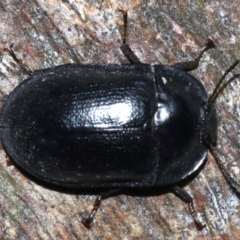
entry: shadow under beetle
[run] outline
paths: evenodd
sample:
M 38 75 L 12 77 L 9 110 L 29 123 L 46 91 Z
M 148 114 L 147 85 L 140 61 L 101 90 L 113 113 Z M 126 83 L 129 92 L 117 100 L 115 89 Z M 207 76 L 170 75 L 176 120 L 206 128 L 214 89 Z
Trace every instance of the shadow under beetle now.
M 229 68 L 220 80 L 213 94 L 208 97 L 201 83 L 186 72 L 198 67 L 202 54 L 209 49 L 214 47 L 214 43 L 209 38 L 197 58 L 190 62 L 180 63 L 171 66 L 142 64 L 127 44 L 127 11 L 120 10 L 123 14 L 124 21 L 121 50 L 132 64 L 120 65 L 85 65 L 69 64 L 33 72 L 17 58 L 11 48 L 5 49 L 25 72 L 30 76 L 12 91 L 4 103 L 0 117 L 1 135 L 2 144 L 10 157 L 21 169 L 35 178 L 48 184 L 63 187 L 83 189 L 97 188 L 102 190 L 109 188 L 113 189 L 98 196 L 94 204 L 93 209 L 88 218 L 82 221 L 86 227 L 90 227 L 101 200 L 114 194 L 123 189 L 132 187 L 136 188 L 167 187 L 187 204 L 195 222 L 199 228 L 204 227 L 198 219 L 193 207 L 193 200 L 184 190 L 179 187 L 179 183 L 190 176 L 202 166 L 207 156 L 208 148 L 217 159 L 218 155 L 214 148 L 217 140 L 217 117 L 214 105 L 215 100 L 222 87 L 222 82 L 225 77 L 239 62 L 238 60 Z M 234 188 L 240 188 L 231 178 L 227 172 L 222 169 L 224 174 Z M 240 76 L 236 74 L 230 80 Z

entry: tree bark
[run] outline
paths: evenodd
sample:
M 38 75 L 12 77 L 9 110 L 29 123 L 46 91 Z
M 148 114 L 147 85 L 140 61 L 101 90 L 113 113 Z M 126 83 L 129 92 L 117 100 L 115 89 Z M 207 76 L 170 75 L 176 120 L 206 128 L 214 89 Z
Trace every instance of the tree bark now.
M 129 63 L 120 51 L 122 16 L 118 9 L 128 9 L 128 40 L 131 47 L 143 63 L 162 64 L 168 65 L 193 59 L 204 44 L 206 38 L 210 38 L 215 42 L 216 48 L 205 53 L 198 69 L 190 73 L 201 81 L 210 95 L 214 87 L 224 72 L 240 55 L 239 23 L 240 15 L 239 1 L 232 0 L 219 2 L 214 0 L 198 1 L 154 1 L 134 0 L 130 1 L 104 0 L 61 1 L 51 0 L 37 0 L 33 1 L 21 0 L 1 0 L 0 6 L 0 100 L 2 105 L 8 94 L 27 76 L 2 49 L 13 44 L 13 51 L 33 70 L 69 63 L 96 64 Z M 145 239 L 240 239 L 240 198 L 226 181 L 210 153 L 206 165 L 196 178 L 183 188 L 194 198 L 194 204 L 200 218 L 207 226 L 202 231 L 198 231 L 185 204 L 171 193 L 154 196 L 142 196 L 120 195 L 103 201 L 92 228 L 88 230 L 81 223 L 81 216 L 91 210 L 95 196 L 77 195 L 59 192 L 36 184 L 20 173 L 16 167 L 8 164 L 6 153 L 1 147 L 0 156 L 0 239 Z M 218 142 L 217 151 L 222 154 L 225 167 L 232 173 L 234 178 L 239 182 L 240 170 L 239 121 L 240 111 L 240 83 L 236 80 L 225 89 L 216 101 L 216 107 L 219 118 Z M 240 65 L 233 72 L 239 72 Z

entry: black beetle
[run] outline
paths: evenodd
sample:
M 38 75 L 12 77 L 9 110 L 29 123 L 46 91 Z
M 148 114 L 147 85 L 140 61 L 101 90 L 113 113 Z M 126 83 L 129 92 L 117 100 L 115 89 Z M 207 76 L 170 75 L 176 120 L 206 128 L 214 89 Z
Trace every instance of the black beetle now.
M 219 82 L 213 94 L 208 98 L 206 93 L 201 83 L 185 71 L 196 69 L 203 53 L 215 45 L 210 39 L 194 61 L 176 64 L 172 66 L 142 64 L 126 43 L 127 27 L 127 12 L 122 10 L 124 18 L 123 42 L 121 47 L 122 51 L 132 64 L 122 65 L 83 65 L 69 64 L 33 72 L 19 60 L 10 48 L 6 50 L 30 77 L 21 83 L 7 98 L 2 109 L 0 120 L 2 144 L 10 157 L 21 169 L 35 178 L 46 183 L 62 187 L 84 189 L 96 188 L 101 189 L 109 188 L 113 189 L 98 197 L 95 203 L 91 214 L 83 223 L 89 227 L 100 203 L 102 198 L 106 198 L 120 189 L 132 187 L 140 188 L 167 187 L 188 204 L 194 219 L 199 227 L 203 227 L 195 215 L 192 203 L 192 198 L 178 186 L 180 182 L 189 177 L 201 167 L 205 160 L 209 148 L 214 155 L 214 148 L 217 138 L 217 116 L 213 103 L 217 96 L 222 81 L 228 72 L 238 65 L 238 60 L 234 63 Z

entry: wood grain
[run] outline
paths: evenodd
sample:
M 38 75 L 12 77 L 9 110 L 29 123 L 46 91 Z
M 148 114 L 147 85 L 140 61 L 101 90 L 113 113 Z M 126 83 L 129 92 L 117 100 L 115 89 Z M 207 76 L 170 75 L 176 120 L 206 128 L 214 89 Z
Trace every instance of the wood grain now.
M 1 0 L 0 5 L 0 95 L 1 106 L 6 97 L 26 76 L 2 49 L 13 43 L 14 52 L 32 69 L 40 69 L 67 63 L 128 63 L 120 50 L 122 16 L 116 9 L 129 9 L 129 42 L 131 47 L 143 63 L 171 64 L 192 59 L 203 45 L 206 38 L 213 39 L 217 47 L 205 54 L 198 69 L 192 72 L 204 85 L 210 94 L 217 81 L 228 67 L 240 56 L 240 14 L 239 1 L 232 0 L 219 2 L 214 0 L 198 1 L 178 1 L 134 0 L 130 1 L 104 0 L 81 0 L 76 1 L 64 0 L 37 0 L 33 1 L 21 0 Z M 203 170 L 185 189 L 194 197 L 195 205 L 201 219 L 207 226 L 202 231 L 198 231 L 184 203 L 170 193 L 145 197 L 141 196 L 121 195 L 105 200 L 96 216 L 96 222 L 90 231 L 81 226 L 81 215 L 90 211 L 95 196 L 77 195 L 58 192 L 38 185 L 21 174 L 15 166 L 8 165 L 6 154 L 1 147 L 0 156 L 0 239 L 108 239 L 217 239 L 240 239 L 240 198 L 226 182 L 215 161 L 210 155 Z M 219 117 L 219 136 L 218 149 L 234 177 L 239 181 L 240 171 L 240 134 L 239 130 L 240 102 L 240 87 L 239 80 L 231 83 L 218 99 L 216 105 Z M 239 72 L 239 65 L 234 72 Z

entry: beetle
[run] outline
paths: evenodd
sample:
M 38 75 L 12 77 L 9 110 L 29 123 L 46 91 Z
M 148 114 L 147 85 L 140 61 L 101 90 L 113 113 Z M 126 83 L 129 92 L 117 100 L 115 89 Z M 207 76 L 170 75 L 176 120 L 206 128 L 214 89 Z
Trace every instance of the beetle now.
M 229 68 L 219 82 L 213 94 L 208 97 L 201 83 L 187 72 L 197 68 L 203 53 L 215 45 L 209 38 L 197 58 L 190 62 L 178 63 L 172 66 L 142 64 L 127 43 L 127 11 L 121 10 L 124 21 L 121 50 L 132 64 L 118 65 L 114 64 L 106 65 L 86 65 L 68 64 L 32 72 L 26 65 L 22 64 L 10 47 L 5 49 L 25 72 L 30 75 L 10 93 L 3 106 L 0 117 L 1 139 L 4 148 L 14 163 L 25 172 L 34 178 L 51 185 L 62 187 L 78 189 L 98 189 L 105 192 L 97 197 L 90 216 L 82 221 L 86 227 L 90 227 L 102 199 L 110 196 L 125 188 L 139 188 L 166 187 L 187 203 L 194 220 L 200 228 L 204 227 L 196 216 L 193 204 L 193 199 L 179 185 L 183 180 L 187 179 L 200 169 L 206 159 L 209 149 L 217 159 L 217 153 L 214 148 L 217 140 L 217 115 L 214 104 L 224 78 L 239 62 L 238 60 Z M 232 182 L 228 173 L 224 171 L 225 175 L 235 188 L 240 188 Z M 240 77 L 237 73 L 233 78 Z

